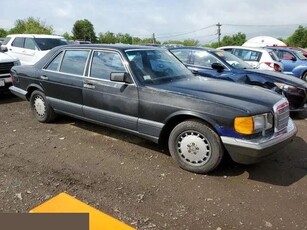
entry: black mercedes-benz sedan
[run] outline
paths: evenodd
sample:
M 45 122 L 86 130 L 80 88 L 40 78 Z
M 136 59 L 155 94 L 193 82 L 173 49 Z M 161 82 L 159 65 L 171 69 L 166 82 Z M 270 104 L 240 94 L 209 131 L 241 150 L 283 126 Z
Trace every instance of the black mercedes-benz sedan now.
M 14 86 L 10 87 L 11 92 L 24 99 L 29 101 L 35 117 L 41 122 L 50 122 L 55 119 L 57 114 L 64 114 L 90 122 L 123 130 L 153 141 L 157 143 L 167 143 L 172 156 L 183 169 L 198 173 L 206 173 L 213 170 L 220 162 L 224 154 L 228 153 L 234 161 L 247 164 L 257 162 L 277 151 L 291 141 L 297 132 L 297 128 L 289 116 L 289 105 L 287 100 L 280 95 L 269 90 L 225 81 L 214 80 L 193 75 L 184 65 L 167 50 L 155 47 L 111 45 L 72 45 L 57 47 L 52 50 L 33 66 L 12 67 L 11 74 Z

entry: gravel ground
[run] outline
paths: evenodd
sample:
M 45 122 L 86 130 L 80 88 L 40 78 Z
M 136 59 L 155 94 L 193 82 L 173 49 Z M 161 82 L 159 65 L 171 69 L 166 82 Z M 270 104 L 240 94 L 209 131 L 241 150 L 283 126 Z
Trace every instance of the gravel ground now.
M 30 110 L 29 103 L 8 95 L 0 95 L 0 212 L 6 213 L 27 212 L 52 197 L 64 191 L 100 210 L 113 216 L 138 229 L 288 229 L 307 229 L 307 143 L 307 112 L 297 115 L 294 120 L 299 129 L 298 135 L 291 144 L 269 159 L 259 164 L 247 166 L 236 164 L 226 159 L 219 168 L 209 175 L 199 175 L 187 172 L 179 168 L 171 158 L 168 152 L 160 146 L 132 135 L 62 116 L 55 123 L 42 124 L 35 120 Z

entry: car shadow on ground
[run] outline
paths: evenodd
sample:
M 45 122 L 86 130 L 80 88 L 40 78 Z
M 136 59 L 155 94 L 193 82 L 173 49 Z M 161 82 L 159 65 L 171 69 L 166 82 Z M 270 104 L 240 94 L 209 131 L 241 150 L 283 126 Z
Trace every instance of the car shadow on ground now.
M 132 134 L 126 133 L 126 132 L 111 128 L 105 126 L 97 125 L 80 120 L 65 116 L 61 116 L 53 123 L 60 124 L 65 124 L 70 123 L 70 124 L 82 129 L 97 133 L 103 136 L 105 136 L 116 139 L 143 147 L 153 151 L 160 152 L 167 155 L 170 155 L 166 147 L 158 144 L 156 144 L 148 140 L 144 139 Z
M 295 137 L 293 142 L 277 153 L 264 161 L 253 165 L 244 165 L 233 162 L 227 154 L 218 168 L 208 175 L 214 176 L 223 177 L 225 176 L 232 177 L 239 176 L 246 172 L 249 174 L 248 179 L 275 185 L 284 186 L 289 186 L 298 181 L 307 175 L 307 144 L 301 137 Z M 97 125 L 79 120 L 65 116 L 60 116 L 55 123 L 58 124 L 70 124 L 82 129 L 93 132 L 123 141 L 161 153 L 170 156 L 169 152 L 165 146 L 159 145 L 152 142 L 136 136 L 132 134 L 130 134 L 114 129 L 103 126 Z
M 292 119 L 295 120 L 302 120 L 307 119 L 307 111 L 302 111 L 298 112 L 294 112 L 290 113 Z
M 232 161 L 227 157 L 217 169 L 209 175 L 220 176 L 225 176 L 234 177 L 242 174 L 246 171 L 249 175 L 248 179 L 252 180 L 266 183 L 274 185 L 285 186 L 289 186 L 293 184 L 301 179 L 307 175 L 307 143 L 303 139 L 299 137 L 295 137 L 293 142 L 269 158 L 264 161 L 257 164 L 249 165 L 244 165 L 238 164 Z
M 5 104 L 19 102 L 24 101 L 21 99 L 9 92 L 0 92 L 0 104 Z

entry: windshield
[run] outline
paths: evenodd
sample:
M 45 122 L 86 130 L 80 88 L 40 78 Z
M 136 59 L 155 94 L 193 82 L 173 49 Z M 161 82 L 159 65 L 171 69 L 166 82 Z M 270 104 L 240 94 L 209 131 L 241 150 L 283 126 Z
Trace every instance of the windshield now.
M 218 57 L 222 59 L 234 68 L 237 69 L 250 69 L 254 68 L 239 58 L 232 54 L 231 53 L 220 50 L 212 51 L 212 53 L 213 53 L 218 56 Z
M 143 50 L 128 50 L 125 52 L 130 63 L 130 66 L 134 74 L 141 82 L 153 84 L 154 83 L 160 83 L 163 81 L 172 81 L 176 79 L 185 78 L 185 77 L 194 76 L 186 67 L 167 50 L 155 50 L 145 49 Z
M 303 52 L 296 50 L 292 50 L 292 51 L 299 59 L 306 60 L 307 59 L 303 54 Z
M 67 45 L 68 43 L 65 39 L 57 38 L 35 38 L 35 40 L 37 44 L 41 51 L 42 50 L 49 50 L 57 46 L 63 45 Z

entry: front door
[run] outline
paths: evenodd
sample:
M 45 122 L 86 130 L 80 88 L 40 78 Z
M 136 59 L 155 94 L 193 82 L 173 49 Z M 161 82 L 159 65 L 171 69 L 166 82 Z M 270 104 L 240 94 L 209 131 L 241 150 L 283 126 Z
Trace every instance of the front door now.
M 97 50 L 93 52 L 89 69 L 89 76 L 84 80 L 83 97 L 83 111 L 86 118 L 116 127 L 120 127 L 129 130 L 137 131 L 138 111 L 138 91 L 136 86 L 134 83 L 130 84 L 119 82 L 110 81 L 110 74 L 113 72 L 128 72 L 123 62 L 123 59 L 118 52 L 106 50 Z

